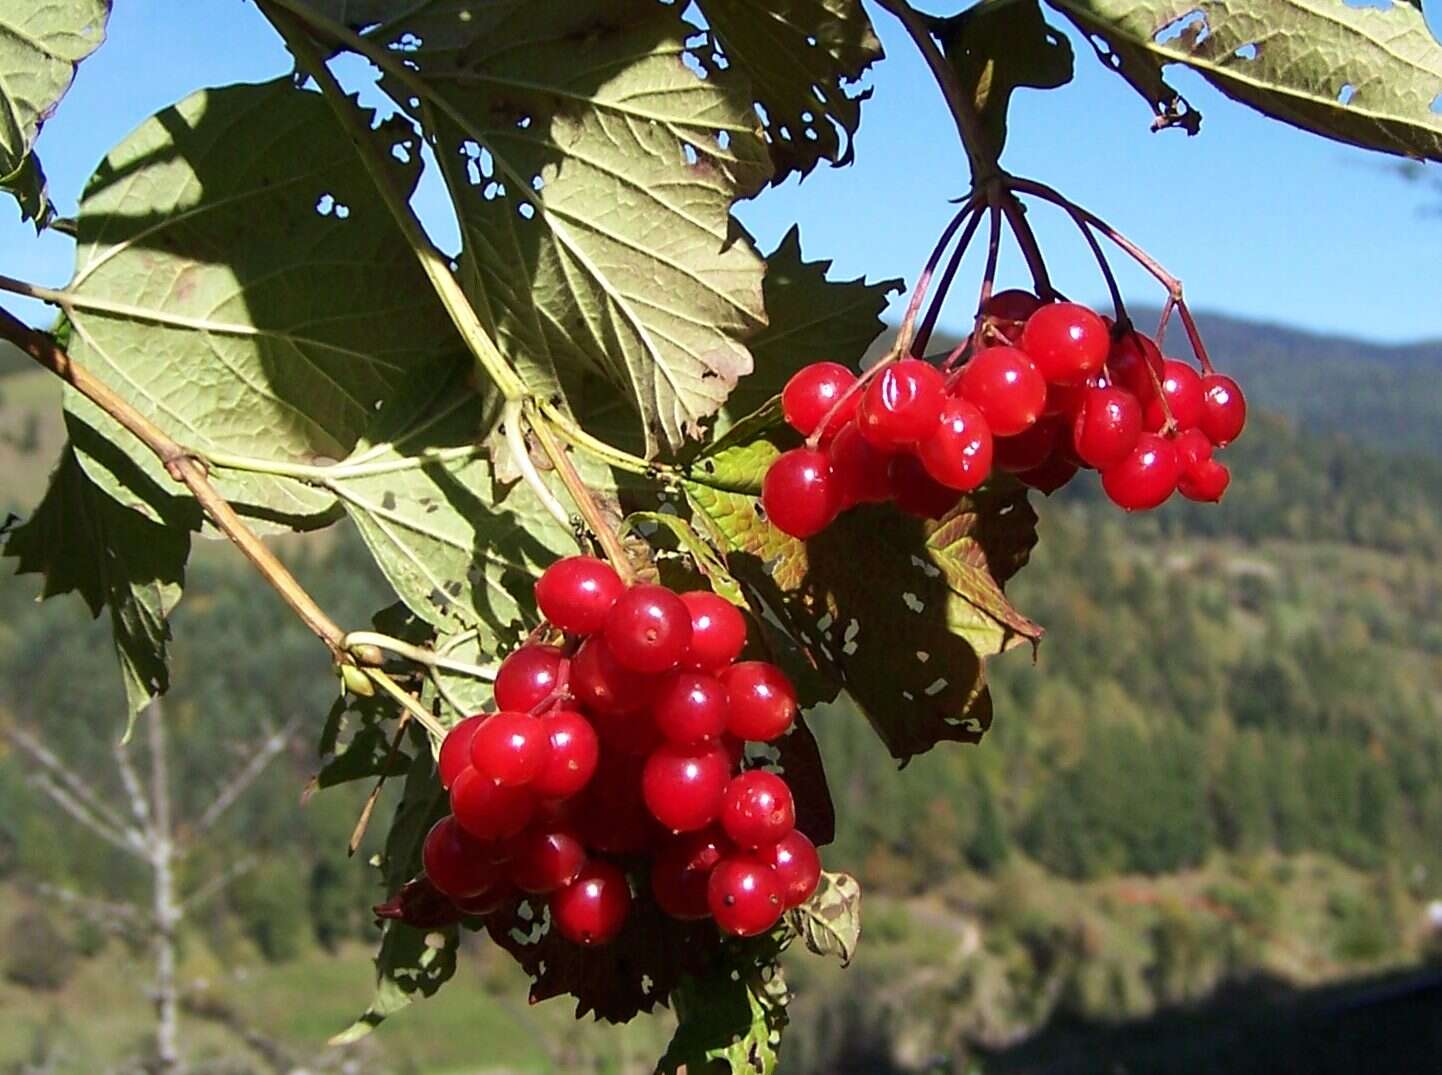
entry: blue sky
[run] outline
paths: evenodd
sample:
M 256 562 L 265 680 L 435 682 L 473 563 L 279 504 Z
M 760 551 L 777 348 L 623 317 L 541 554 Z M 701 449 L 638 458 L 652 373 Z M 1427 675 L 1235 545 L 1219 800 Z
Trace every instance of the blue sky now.
M 1150 111 L 1125 83 L 1101 67 L 1088 45 L 1072 35 L 1078 77 L 1059 92 L 1020 91 L 1013 100 L 1005 166 L 1059 188 L 1133 237 L 1183 279 L 1194 307 L 1389 342 L 1442 337 L 1442 217 L 1423 212 L 1439 195 L 1395 177 L 1392 159 L 1309 136 L 1235 105 L 1183 70 L 1173 71 L 1174 84 L 1204 113 L 1201 135 L 1149 132 Z M 821 170 L 741 208 L 740 214 L 766 250 L 798 219 L 807 258 L 834 258 L 839 275 L 912 278 L 968 182 L 966 164 L 941 100 L 891 15 L 871 10 L 889 56 L 875 71 L 853 167 Z M 39 147 L 58 205 L 71 212 L 86 177 L 108 148 L 149 115 L 200 87 L 271 78 L 290 70 L 288 55 L 253 6 L 240 0 L 126 0 L 116 5 L 107 44 L 82 66 L 72 91 L 41 135 Z M 59 234 L 36 238 L 8 206 L 0 206 L 0 273 L 59 286 L 69 275 L 73 247 Z M 1104 292 L 1086 249 L 1053 213 L 1033 214 L 1057 284 L 1072 297 L 1100 302 Z M 1161 294 L 1139 270 L 1119 273 L 1133 302 L 1160 301 Z M 972 272 L 963 277 L 945 320 L 960 324 L 970 316 Z M 1003 258 L 1002 281 L 1025 281 L 1017 258 Z M 36 323 L 49 318 L 48 310 L 6 299 Z M 1434 34 L 1442 23 L 1442 0 L 1426 0 Z

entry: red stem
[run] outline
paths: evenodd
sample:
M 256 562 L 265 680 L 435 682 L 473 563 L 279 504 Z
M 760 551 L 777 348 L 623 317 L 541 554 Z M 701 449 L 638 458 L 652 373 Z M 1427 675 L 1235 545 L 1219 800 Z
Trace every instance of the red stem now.
M 982 211 L 978 206 L 969 219 L 938 283 L 926 313 L 908 350 L 912 356 L 922 357 L 962 259 L 981 221 Z

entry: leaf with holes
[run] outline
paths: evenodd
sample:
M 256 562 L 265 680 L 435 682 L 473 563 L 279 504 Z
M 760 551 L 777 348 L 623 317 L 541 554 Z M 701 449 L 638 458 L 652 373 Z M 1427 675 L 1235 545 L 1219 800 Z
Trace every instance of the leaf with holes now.
M 844 966 L 849 965 L 857 949 L 861 932 L 861 886 L 854 877 L 844 873 L 823 872 L 817 889 L 810 900 L 789 912 L 787 918 L 790 925 L 811 951 L 819 955 L 835 955 Z
M 853 85 L 884 53 L 860 0 L 698 0 L 702 12 L 727 61 L 741 69 L 751 82 L 765 129 L 778 184 L 794 174 L 807 175 L 821 159 L 837 165 L 850 163 L 862 104 L 871 94 Z
M 658 1075 L 730 1071 L 731 1075 L 774 1075 L 778 1068 L 782 1032 L 787 1024 L 789 993 L 780 964 L 776 960 L 778 952 L 774 939 L 766 937 L 732 946 L 726 957 L 709 974 L 685 979 L 671 998 L 678 1017 L 678 1027 L 657 1068 Z
M 347 457 L 374 418 L 375 407 L 438 357 L 459 350 L 450 324 L 357 158 L 355 150 L 319 95 L 298 90 L 288 78 L 197 93 L 145 122 L 110 153 L 92 178 L 80 206 L 71 354 L 165 432 L 198 452 L 248 456 L 260 467 L 314 464 Z M 68 391 L 66 408 L 100 431 L 144 476 L 121 476 L 115 459 L 83 452 L 80 462 L 103 489 L 153 518 L 171 516 L 180 497 L 159 462 L 138 441 L 76 392 Z M 259 519 L 301 524 L 333 509 L 336 496 L 325 489 L 241 469 L 215 469 L 213 483 L 239 509 Z M 418 173 L 418 142 L 407 126 L 382 128 L 410 163 L 396 162 L 396 181 L 413 185 Z
M 455 974 L 460 929 L 454 924 L 431 930 L 419 929 L 393 919 L 385 923 L 382 943 L 375 960 L 377 979 L 375 992 L 368 1008 L 351 1026 L 331 1038 L 329 1045 L 348 1045 L 368 1035 L 388 1017 L 407 1007 L 420 997 L 430 997 Z
M 1170 0 L 1048 0 L 1091 37 L 1100 37 L 1116 54 L 1122 73 L 1147 96 L 1162 121 L 1185 110 L 1160 77 L 1163 66 L 1179 62 L 1194 69 L 1228 96 L 1300 128 L 1372 150 L 1442 161 L 1442 45 L 1430 32 L 1419 4 L 1397 1 L 1381 8 L 1332 0 L 1203 0 L 1199 3 Z
M 43 173 L 31 152 L 40 129 L 71 85 L 77 66 L 103 42 L 110 9 L 109 0 L 0 0 L 0 187 L 11 191 L 20 200 L 22 219 L 34 219 L 37 228 L 45 226 L 51 215 Z

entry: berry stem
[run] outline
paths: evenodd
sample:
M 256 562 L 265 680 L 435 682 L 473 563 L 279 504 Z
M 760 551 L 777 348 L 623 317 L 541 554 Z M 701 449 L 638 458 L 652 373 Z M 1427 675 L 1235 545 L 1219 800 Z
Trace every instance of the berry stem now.
M 521 403 L 517 401 L 508 401 L 504 409 L 503 422 L 506 441 L 513 461 L 516 467 L 548 512 L 569 530 L 572 526 L 570 514 L 560 502 L 540 475 L 530 457 L 524 434 L 524 422 Z
M 1175 297 L 1169 293 L 1162 310 L 1156 335 L 1156 342 L 1159 348 L 1162 348 L 1166 329 L 1176 306 Z
M 977 211 L 972 200 L 969 198 L 943 230 L 915 283 L 907 310 L 899 328 L 896 342 L 887 357 L 887 361 L 910 354 L 918 314 L 929 288 L 932 277 L 943 253 L 958 229 L 970 217 L 974 217 Z M 964 241 L 968 241 L 974 232 L 974 228 L 968 228 Z
M 367 667 L 362 670 L 372 681 L 401 705 L 404 711 L 401 718 L 404 723 L 407 714 L 424 727 L 436 744 L 440 743 L 446 735 L 446 730 L 428 710 L 413 696 L 399 685 L 389 674 L 378 668 Z
M 590 434 L 570 418 L 561 407 L 550 401 L 538 400 L 534 404 L 539 416 L 543 417 L 560 437 L 573 447 L 618 470 L 662 481 L 669 481 L 679 478 L 678 472 L 667 464 L 647 460 L 624 451 Z
M 1026 216 L 1024 208 L 1011 192 L 1003 189 L 997 184 L 990 203 L 999 205 L 1006 217 L 1026 261 L 1038 297 L 1045 303 L 1061 297 L 1052 285 L 1038 242 Z
M 989 224 L 988 251 L 980 289 L 972 336 L 973 343 L 981 344 L 980 335 L 983 322 L 983 312 L 993 293 L 1000 246 L 1002 213 L 998 206 L 992 205 L 988 208 Z
M 374 646 L 426 667 L 460 674 L 490 682 L 496 678 L 496 668 L 478 665 L 449 657 L 430 649 L 419 647 L 382 633 L 370 631 L 353 631 L 345 634 L 342 644 L 349 652 L 363 646 Z
M 1214 370 L 1209 356 L 1204 344 L 1198 327 L 1185 300 L 1179 294 L 1176 305 L 1194 352 L 1202 366 L 1205 374 L 1212 374 Z
M 1092 251 L 1109 290 L 1113 306 L 1116 324 L 1130 325 L 1131 321 L 1113 270 L 1092 229 L 1084 220 L 1074 214 L 1069 214 L 1081 232 Z
M 946 297 L 965 253 L 981 221 L 982 211 L 978 206 L 967 222 L 956 247 L 938 282 L 930 304 L 908 351 L 915 357 L 922 357 L 933 331 Z

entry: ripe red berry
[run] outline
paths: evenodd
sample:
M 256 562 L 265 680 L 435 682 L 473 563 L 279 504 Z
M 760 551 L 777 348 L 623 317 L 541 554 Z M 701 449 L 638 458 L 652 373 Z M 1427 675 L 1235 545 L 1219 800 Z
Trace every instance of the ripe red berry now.
M 645 764 L 642 777 L 643 797 L 650 812 L 664 827 L 674 832 L 693 831 L 710 824 L 718 815 L 731 772 L 729 759 L 724 748 L 715 742 L 690 746 L 666 743 L 652 753 Z
M 753 936 L 766 932 L 778 921 L 784 909 L 780 884 L 774 871 L 754 854 L 724 855 L 712 870 L 708 882 L 708 906 L 718 926 L 726 933 L 738 936 Z
M 1221 499 L 1230 482 L 1230 473 L 1227 467 L 1214 459 L 1205 459 L 1183 472 L 1178 482 L 1178 489 L 1184 497 L 1195 501 L 1208 502 L 1215 502 Z
M 1163 375 L 1163 361 L 1160 350 L 1153 339 L 1131 329 L 1113 342 L 1106 363 L 1107 378 L 1112 385 L 1130 391 L 1144 406 L 1156 396 L 1156 387 Z
M 771 463 L 763 480 L 761 505 L 769 521 L 778 529 L 792 537 L 804 540 L 820 532 L 834 520 L 840 509 L 840 489 L 831 472 L 826 453 L 800 447 L 784 453 Z
M 1042 305 L 1040 299 L 1031 292 L 1021 289 L 1009 289 L 993 294 L 981 308 L 981 313 L 984 318 L 1010 322 L 1025 322 Z
M 1039 467 L 1016 474 L 1018 480 L 1048 496 L 1069 483 L 1079 470 L 1078 466 L 1059 452 Z
M 575 800 L 574 825 L 586 846 L 594 851 L 617 855 L 639 854 L 648 850 L 662 833 L 643 799 L 641 784 L 644 759 L 603 750 L 601 761 L 596 773 L 583 795 Z
M 645 757 L 664 742 L 664 738 L 649 713 L 637 713 L 619 714 L 597 713 L 592 719 L 592 724 L 601 743 L 603 752 L 607 754 Z
M 788 910 L 806 902 L 817 889 L 821 872 L 821 861 L 816 848 L 810 839 L 798 830 L 793 830 L 776 843 L 758 850 L 757 856 L 775 871 L 781 889 L 783 906 Z
M 1142 431 L 1142 409 L 1136 397 L 1128 391 L 1113 387 L 1094 387 L 1085 390 L 1071 427 L 1072 447 L 1079 459 L 1089 466 L 1102 470 L 1115 466 L 1131 454 Z
M 931 435 L 919 444 L 916 454 L 929 475 L 941 484 L 962 492 L 974 490 L 991 474 L 993 443 L 990 427 L 978 408 L 963 398 L 949 397 L 944 403 L 938 425 Z
M 471 835 L 482 841 L 493 841 L 509 839 L 524 830 L 534 814 L 537 798 L 530 787 L 501 786 L 472 767 L 463 771 L 455 780 L 450 790 L 451 809 L 458 823 Z
M 1075 303 L 1060 302 L 1041 307 L 1029 317 L 1022 333 L 1020 346 L 1034 362 L 1046 381 L 1062 384 L 1075 383 L 1100 370 L 1107 357 L 1111 342 L 1105 322 L 1090 309 Z
M 626 668 L 612 654 L 603 637 L 593 637 L 584 642 L 572 660 L 570 676 L 570 688 L 575 698 L 594 716 L 634 713 L 648 707 L 657 682 L 654 678 Z
M 1203 390 L 1200 376 L 1188 364 L 1172 359 L 1166 359 L 1163 364 L 1162 379 L 1162 398 L 1152 397 L 1144 407 L 1144 428 L 1149 431 L 1160 431 L 1167 420 L 1162 404 L 1165 399 L 1177 429 L 1182 430 L 1197 426 L 1203 414 Z
M 1180 470 L 1175 448 L 1171 442 L 1156 434 L 1148 432 L 1141 435 L 1132 453 L 1120 463 L 1102 473 L 1102 484 L 1107 496 L 1115 503 L 1127 511 L 1146 510 L 1157 507 L 1168 499 L 1176 487 Z
M 782 413 L 787 423 L 801 435 L 809 437 L 838 403 L 844 401 L 828 422 L 823 439 L 834 436 L 853 416 L 860 401 L 860 393 L 845 394 L 857 380 L 856 375 L 842 365 L 832 362 L 819 362 L 804 367 L 791 377 L 781 393 Z
M 1044 416 L 1053 417 L 1061 416 L 1069 420 L 1074 418 L 1081 406 L 1087 391 L 1104 383 L 1101 377 L 1094 376 L 1072 385 L 1048 384 L 1046 403 L 1043 412 Z
M 720 681 L 711 675 L 689 671 L 678 671 L 670 674 L 662 681 L 652 707 L 652 716 L 661 735 L 673 744 L 688 745 L 719 737 L 725 729 L 729 703 L 726 689 Z
M 994 438 L 994 465 L 999 469 L 1014 473 L 1030 470 L 1040 466 L 1050 458 L 1056 447 L 1064 423 L 1058 418 L 1044 418 L 1019 435 Z
M 1239 385 L 1232 378 L 1218 374 L 1210 374 L 1202 379 L 1203 405 L 1200 427 L 1215 446 L 1222 447 L 1234 441 L 1244 429 L 1246 414 L 1246 403 Z
M 856 424 L 852 423 L 843 428 L 832 441 L 827 452 L 834 481 L 838 487 L 840 508 L 844 510 L 860 503 L 881 503 L 891 498 L 889 470 L 892 456 L 869 442 Z
M 442 743 L 438 759 L 438 776 L 442 787 L 448 790 L 462 771 L 471 765 L 470 752 L 472 739 L 476 731 L 489 715 L 483 713 L 466 718 L 450 729 Z
M 718 826 L 713 825 L 695 832 L 682 833 L 666 841 L 659 850 L 652 864 L 651 877 L 652 893 L 660 909 L 671 917 L 683 920 L 703 919 L 709 916 L 707 890 L 710 874 L 723 855 L 730 851 L 730 845 Z
M 563 655 L 559 647 L 534 644 L 520 647 L 503 660 L 498 670 L 494 686 L 495 705 L 500 710 L 530 712 L 551 697 L 557 687 Z
M 544 768 L 550 752 L 549 735 L 541 719 L 519 712 L 501 712 L 489 717 L 472 736 L 471 764 L 483 775 L 504 786 L 523 786 L 529 784 Z
M 562 936 L 575 943 L 588 947 L 606 944 L 618 934 L 623 926 L 631 906 L 631 895 L 628 881 L 623 871 L 610 862 L 591 860 L 572 883 L 552 893 L 550 900 L 551 920 Z
M 1046 403 L 1047 381 L 1028 355 L 1014 347 L 998 346 L 979 350 L 963 368 L 955 393 L 975 405 L 985 418 L 992 434 L 996 436 L 1011 436 L 1023 432 L 1041 417 Z
M 563 829 L 548 830 L 532 829 L 519 838 L 516 854 L 509 865 L 510 879 L 520 891 L 532 894 L 546 894 L 572 882 L 586 865 L 587 855 L 584 846 L 574 834 Z
M 763 770 L 751 770 L 734 777 L 725 787 L 720 812 L 721 823 L 728 837 L 741 848 L 756 848 L 774 843 L 793 830 L 795 825 L 794 799 L 788 785 L 779 775 Z
M 599 742 L 596 731 L 585 717 L 573 710 L 555 710 L 541 718 L 549 740 L 550 748 L 546 763 L 530 784 L 530 788 L 538 796 L 548 799 L 564 799 L 576 795 L 587 785 L 596 770 L 599 753 Z
M 930 434 L 937 422 L 945 394 L 944 379 L 934 367 L 917 359 L 903 359 L 885 366 L 867 385 L 857 412 L 857 423 L 862 433 L 872 445 L 884 451 L 893 451 L 915 444 Z
M 455 907 L 465 915 L 474 916 L 484 916 L 496 913 L 514 902 L 518 897 L 518 892 L 508 880 L 502 878 L 489 888 L 481 892 L 466 898 L 453 900 Z
M 691 639 L 688 652 L 682 663 L 684 667 L 710 672 L 714 672 L 730 664 L 739 655 L 745 644 L 747 630 L 745 618 L 735 605 L 711 591 L 691 591 L 678 595 L 690 614 L 691 626 Z
M 1174 446 L 1177 452 L 1180 474 L 1184 476 L 1191 469 L 1203 461 L 1210 460 L 1213 454 L 1213 445 L 1204 432 L 1197 427 L 1179 432 L 1173 439 Z
M 434 887 L 452 899 L 460 899 L 483 892 L 497 884 L 503 877 L 503 872 L 483 855 L 480 843 L 464 831 L 452 816 L 447 816 L 435 823 L 426 836 L 422 849 L 422 866 Z
M 676 667 L 688 651 L 691 638 L 691 616 L 686 606 L 673 591 L 662 585 L 642 584 L 630 589 L 616 602 L 606 620 L 604 634 L 609 651 L 621 665 L 637 672 L 654 675 Z
M 536 583 L 535 594 L 542 615 L 556 627 L 574 634 L 593 634 L 601 629 L 612 606 L 625 591 L 625 586 L 613 568 L 602 560 L 588 556 L 572 556 L 556 561 L 547 568 Z
M 930 519 L 940 519 L 958 503 L 961 493 L 940 483 L 931 476 L 916 457 L 908 453 L 893 456 L 890 468 L 892 495 L 898 508 L 907 514 Z
M 736 738 L 745 741 L 770 741 L 779 737 L 789 729 L 796 716 L 797 702 L 794 688 L 781 669 L 767 662 L 748 661 L 734 664 L 723 672 L 721 680 L 727 691 L 730 705 L 727 720 L 727 731 Z

